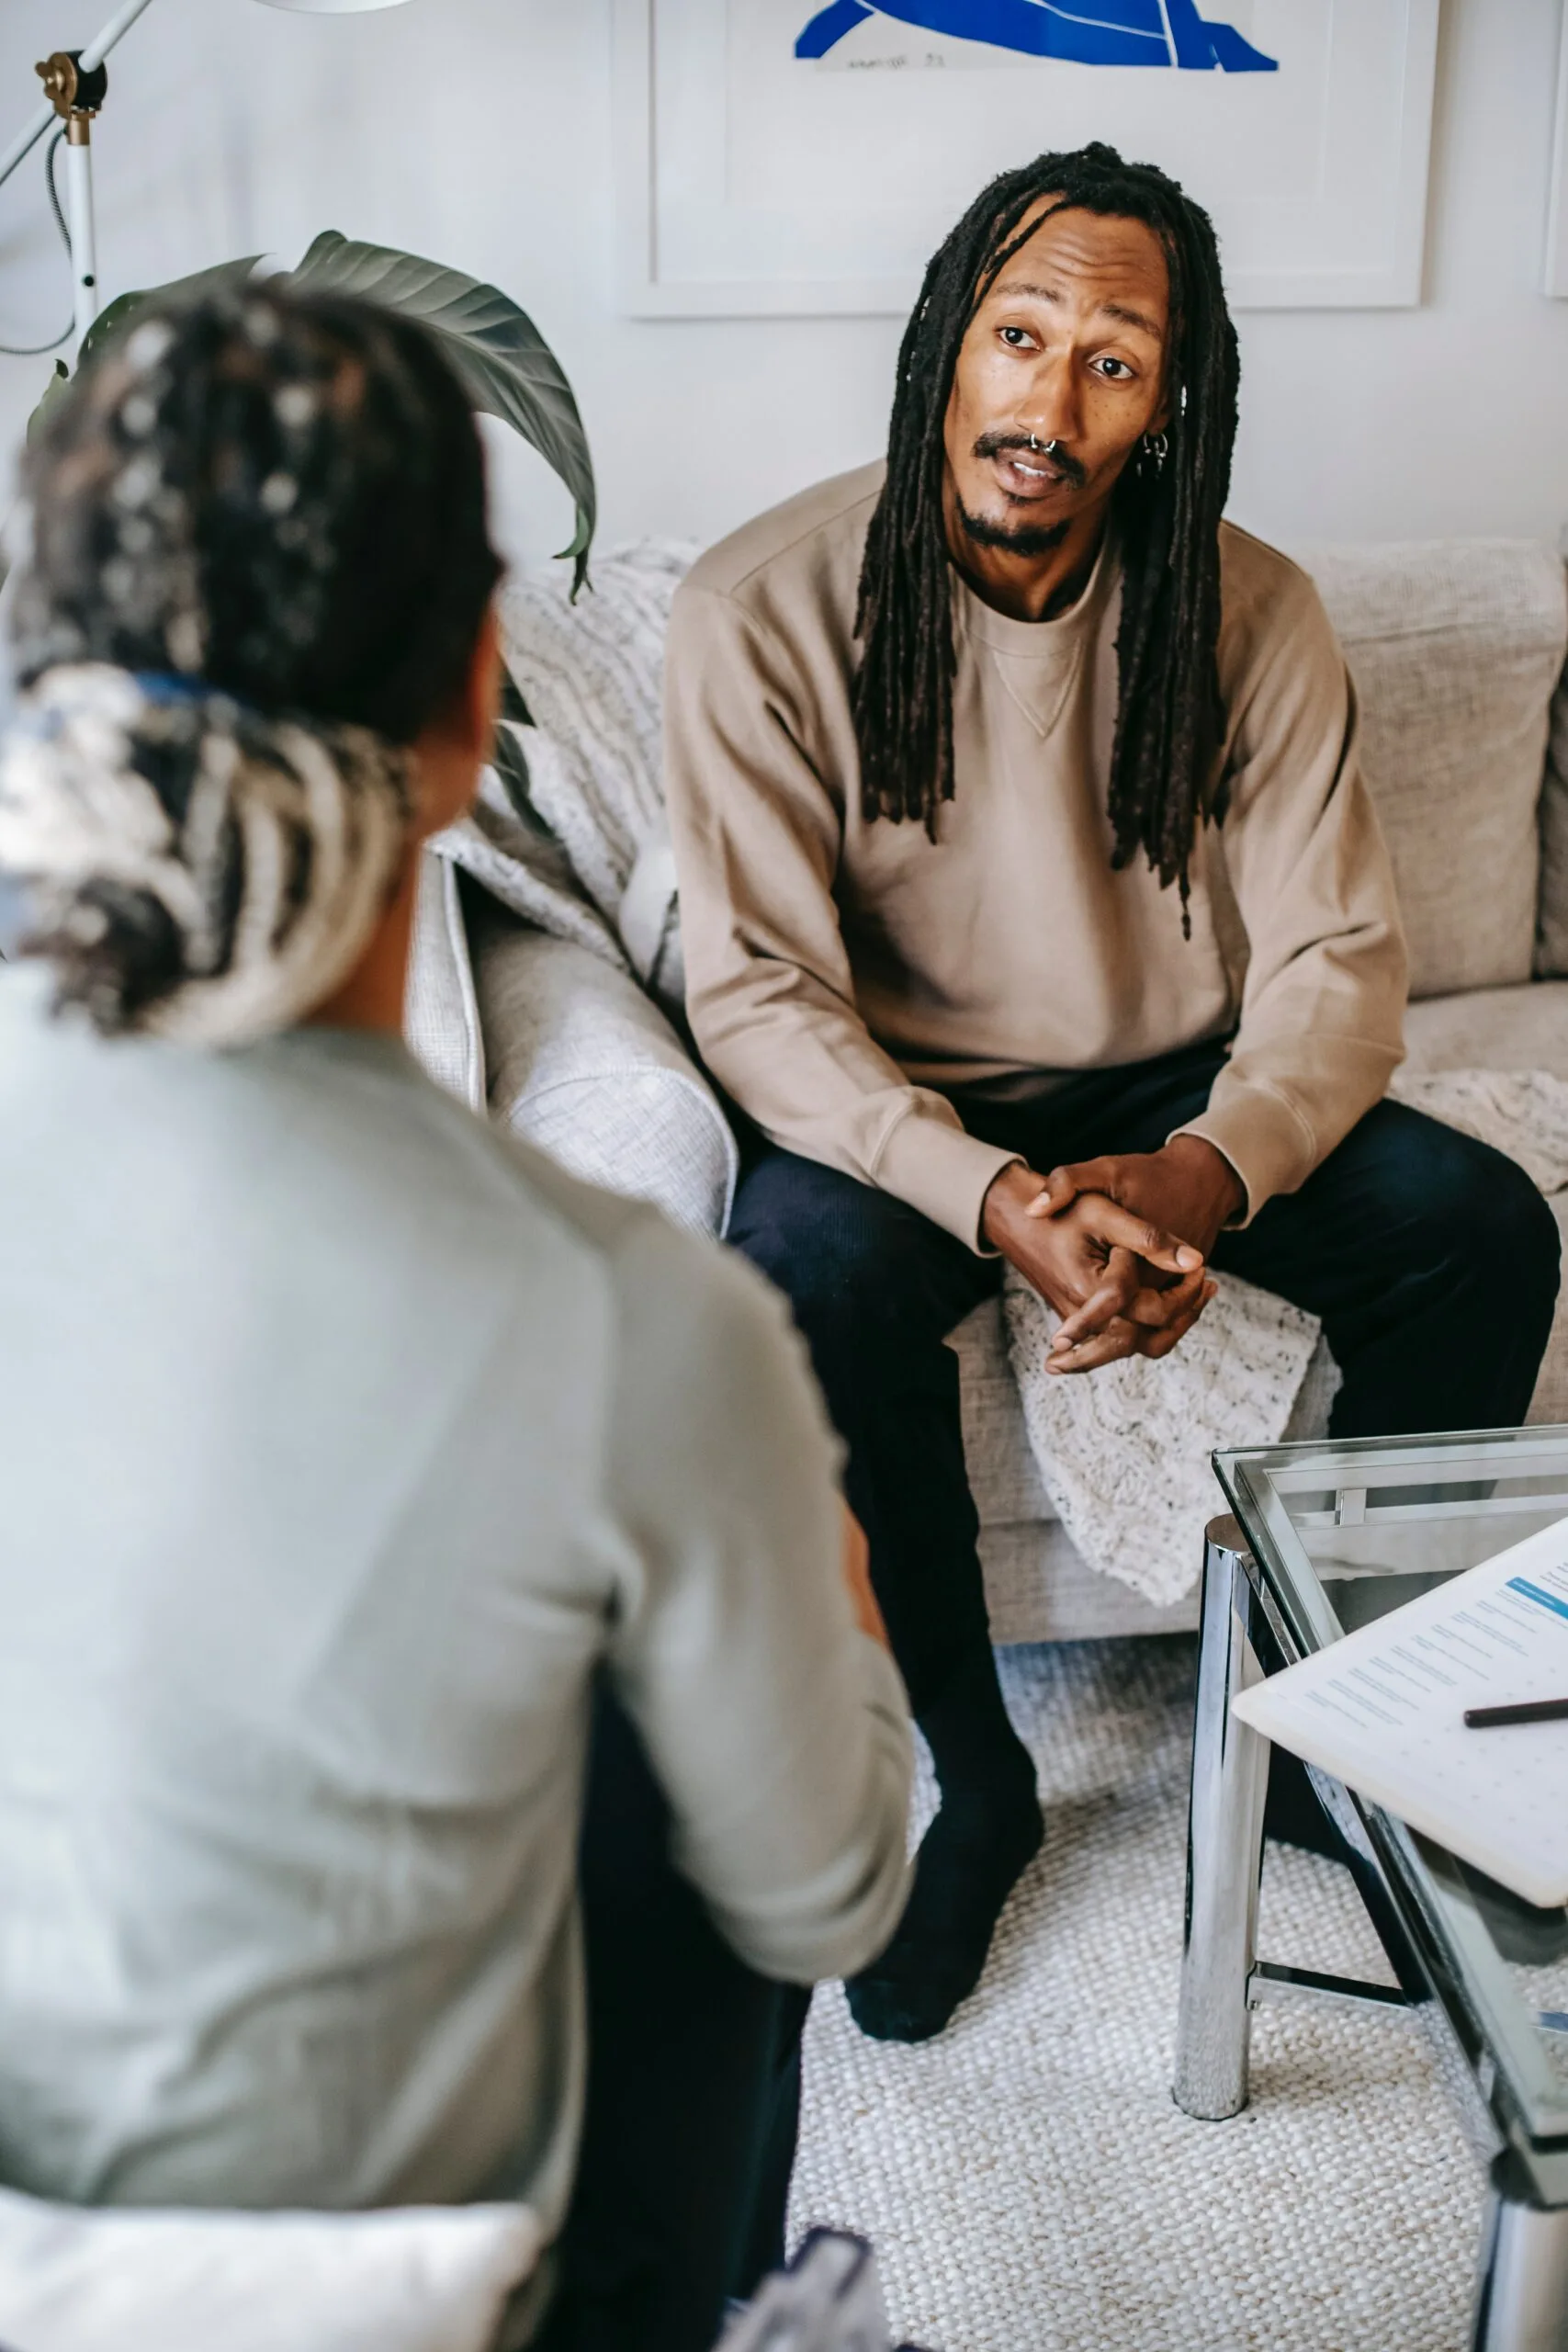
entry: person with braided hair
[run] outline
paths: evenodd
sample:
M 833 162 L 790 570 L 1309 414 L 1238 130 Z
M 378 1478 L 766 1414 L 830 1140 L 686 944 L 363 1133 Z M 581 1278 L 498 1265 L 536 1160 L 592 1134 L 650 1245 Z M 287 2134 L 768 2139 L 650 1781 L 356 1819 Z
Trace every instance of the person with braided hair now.
M 83 369 L 26 458 L 30 528 L 16 602 L 18 721 L 0 752 L 0 877 L 12 906 L 0 989 L 0 2181 L 75 2204 L 315 2207 L 521 2200 L 549 2250 L 504 2336 L 557 2352 L 710 2352 L 727 2303 L 782 2256 L 806 1987 L 884 1945 L 907 1894 L 908 1714 L 837 1482 L 837 1447 L 783 1303 L 747 1267 L 493 1132 L 419 1070 L 400 1037 L 421 845 L 471 802 L 493 734 L 499 662 L 481 446 L 469 403 L 433 339 L 406 317 L 268 282 L 182 309 L 147 309 Z
M 1044 1834 L 1032 1763 L 1008 1722 L 990 1645 L 949 1334 L 1014 1264 L 1060 1316 L 1048 1368 L 1063 1377 L 1180 1344 L 1224 1267 L 1318 1315 L 1343 1374 L 1332 1428 L 1347 1437 L 1522 1420 L 1551 1323 L 1559 1244 L 1546 1204 L 1512 1161 L 1382 1097 L 1401 1057 L 1406 963 L 1392 873 L 1358 762 L 1355 695 L 1317 594 L 1298 567 L 1223 519 L 1237 420 L 1238 354 L 1210 220 L 1168 175 L 1098 143 L 1008 171 L 985 188 L 932 258 L 900 349 L 886 463 L 825 483 L 744 528 L 699 561 L 676 598 L 667 661 L 667 780 L 681 888 L 690 1023 L 706 1063 L 744 1118 L 747 1154 L 728 1238 L 788 1295 L 848 1455 L 847 1494 L 870 1539 L 874 1582 L 942 1791 L 902 1926 L 886 1952 L 848 1986 L 851 2011 L 868 2034 L 915 2041 L 940 2030 L 979 1980 L 997 1917 Z

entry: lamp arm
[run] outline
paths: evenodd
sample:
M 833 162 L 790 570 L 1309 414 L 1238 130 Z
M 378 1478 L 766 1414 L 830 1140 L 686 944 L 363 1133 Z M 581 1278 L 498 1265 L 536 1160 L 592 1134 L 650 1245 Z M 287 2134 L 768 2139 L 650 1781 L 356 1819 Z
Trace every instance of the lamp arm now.
M 124 4 L 81 54 L 80 65 L 84 72 L 95 71 L 151 4 L 151 0 L 124 0 Z M 0 157 L 0 184 L 2 186 L 58 119 L 53 106 L 47 101 Z
M 151 4 L 151 0 L 124 0 L 122 6 L 82 53 L 80 63 L 83 72 L 91 72 L 103 62 L 110 51 Z

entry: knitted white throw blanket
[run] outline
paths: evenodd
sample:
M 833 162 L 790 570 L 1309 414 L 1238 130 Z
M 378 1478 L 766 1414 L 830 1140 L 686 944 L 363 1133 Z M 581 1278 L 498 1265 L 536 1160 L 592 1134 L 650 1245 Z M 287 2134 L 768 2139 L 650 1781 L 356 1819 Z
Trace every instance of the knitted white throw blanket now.
M 1088 1566 L 1129 1585 L 1155 1605 L 1170 1605 L 1190 1591 L 1201 1568 L 1202 1529 L 1221 1505 L 1209 1458 L 1214 1448 L 1271 1445 L 1286 1436 L 1321 1336 L 1318 1319 L 1233 1276 L 1218 1275 L 1218 1293 L 1181 1345 L 1161 1362 L 1132 1357 L 1082 1376 L 1049 1375 L 1043 1363 L 1057 1319 L 1019 1274 L 1009 1268 L 1003 1293 L 1010 1363 L 1020 1391 L 1031 1450 L 1055 1512 Z M 1543 1072 L 1464 1069 L 1395 1079 L 1394 1097 L 1507 1153 L 1547 1194 L 1568 1187 L 1568 1082 Z
M 661 767 L 662 661 L 671 602 L 695 550 L 685 543 L 649 540 L 594 560 L 592 587 L 574 605 L 559 575 L 525 575 L 509 583 L 498 601 L 506 665 L 526 703 L 532 723 L 511 730 L 526 766 L 528 803 L 549 832 L 530 822 L 498 771 L 487 769 L 475 809 L 430 845 L 525 921 L 631 972 L 667 1011 L 679 1014 L 683 1003 L 674 865 L 664 810 Z
M 556 837 L 553 843 L 528 828 L 492 774 L 477 811 L 434 845 L 524 919 L 630 970 L 669 1011 L 678 1012 L 683 996 L 674 869 L 664 814 L 660 757 L 661 662 L 670 604 L 694 551 L 681 542 L 644 541 L 594 561 L 593 588 L 572 605 L 559 575 L 523 577 L 501 599 L 506 659 L 536 724 L 520 731 L 533 805 Z M 1321 1336 L 1315 1318 L 1231 1277 L 1180 1347 L 1160 1364 L 1138 1358 L 1075 1379 L 1047 1376 L 1043 1363 L 1055 1321 L 1038 1295 L 1010 1272 L 1004 1298 L 1011 1359 L 1032 1449 L 1053 1504 L 1085 1562 L 1161 1604 L 1181 1598 L 1196 1577 L 1201 1528 L 1218 1506 L 1209 1457 L 1213 1447 L 1271 1444 L 1288 1430 Z M 1472 1070 L 1402 1078 L 1393 1090 L 1403 1100 L 1508 1152 L 1547 1193 L 1568 1186 L 1568 1083 L 1541 1073 Z

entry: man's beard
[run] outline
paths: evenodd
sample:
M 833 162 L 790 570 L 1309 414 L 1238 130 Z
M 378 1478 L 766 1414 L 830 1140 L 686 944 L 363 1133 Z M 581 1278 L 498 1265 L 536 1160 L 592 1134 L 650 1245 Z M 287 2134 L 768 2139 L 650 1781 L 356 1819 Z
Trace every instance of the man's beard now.
M 959 496 L 956 501 L 959 516 L 967 537 L 977 546 L 1004 550 L 1027 559 L 1043 557 L 1062 545 L 1070 526 L 1068 519 L 1047 526 L 1026 522 L 1009 524 L 970 512 Z M 993 430 L 983 433 L 976 443 L 974 454 L 978 459 L 988 459 L 1009 450 L 1032 451 L 1039 446 L 1025 435 Z M 1088 481 L 1088 470 L 1077 458 L 1052 444 L 1052 462 L 1072 488 L 1081 491 Z
M 1012 525 L 970 512 L 959 498 L 957 504 L 959 516 L 966 536 L 977 546 L 1007 551 L 1027 559 L 1043 557 L 1063 545 L 1071 526 L 1068 519 L 1048 526 L 1026 523 Z

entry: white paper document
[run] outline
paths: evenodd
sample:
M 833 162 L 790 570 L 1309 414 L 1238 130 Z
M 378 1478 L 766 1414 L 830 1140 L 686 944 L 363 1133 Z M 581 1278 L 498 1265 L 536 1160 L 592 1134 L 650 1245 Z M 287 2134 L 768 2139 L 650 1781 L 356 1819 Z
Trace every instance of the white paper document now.
M 1568 1904 L 1568 1721 L 1476 1729 L 1463 1725 L 1466 1708 L 1568 1697 L 1568 1520 L 1563 1520 L 1237 1696 L 1233 1712 L 1260 1733 L 1337 1778 L 1539 1906 Z

